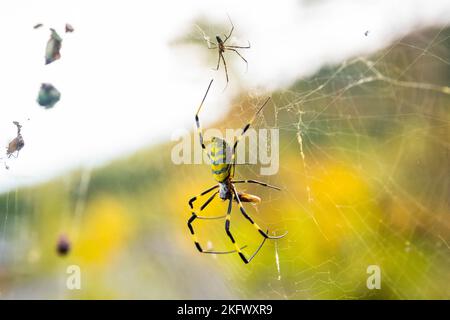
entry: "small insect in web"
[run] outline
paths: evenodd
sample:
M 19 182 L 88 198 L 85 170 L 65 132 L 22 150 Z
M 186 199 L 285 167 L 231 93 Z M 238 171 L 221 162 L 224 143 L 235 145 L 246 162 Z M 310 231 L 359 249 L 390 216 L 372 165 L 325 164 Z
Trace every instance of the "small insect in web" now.
M 65 31 L 66 33 L 70 33 L 74 32 L 74 29 L 72 25 L 67 23 L 66 23 L 65 27 Z
M 216 43 L 211 41 L 207 38 L 205 38 L 208 44 L 208 49 L 214 49 L 218 50 L 218 59 L 217 66 L 214 70 L 219 70 L 221 60 L 224 66 L 226 78 L 227 85 L 228 85 L 229 79 L 226 61 L 224 57 L 225 51 L 232 51 L 236 53 L 246 64 L 246 69 L 248 69 L 248 61 L 239 53 L 237 49 L 250 49 L 250 41 L 247 46 L 226 45 L 227 41 L 231 38 L 234 30 L 234 26 L 232 21 L 230 17 L 228 16 L 231 25 L 231 29 L 228 35 L 224 35 L 225 38 L 223 40 L 218 34 L 216 37 Z
M 233 180 L 234 176 L 236 163 L 236 149 L 240 140 L 241 140 L 253 122 L 271 98 L 268 98 L 258 110 L 250 121 L 243 128 L 241 133 L 237 138 L 232 147 L 224 140 L 214 136 L 210 141 L 211 149 L 207 156 L 211 162 L 211 168 L 213 176 L 217 183 L 199 194 L 191 198 L 188 203 L 191 209 L 191 216 L 187 223 L 189 229 L 196 247 L 201 253 L 212 254 L 221 254 L 238 253 L 241 259 L 247 264 L 253 259 L 262 247 L 267 239 L 279 239 L 285 236 L 287 232 L 280 236 L 270 236 L 268 230 L 264 232 L 246 211 L 242 203 L 245 202 L 257 203 L 261 201 L 259 197 L 241 192 L 237 191 L 235 184 L 242 184 L 244 183 L 255 184 L 280 191 L 279 187 L 273 186 L 266 183 L 254 180 Z M 197 219 L 202 219 L 209 220 L 225 218 L 225 230 L 228 237 L 234 245 L 235 250 L 225 251 L 205 250 L 199 243 L 192 224 Z M 241 213 L 256 229 L 263 239 L 259 246 L 250 257 L 247 257 L 242 250 L 246 247 L 238 245 L 230 229 L 231 221 L 231 215 L 233 200 L 237 203 Z M 197 199 L 213 191 L 215 191 L 200 207 L 199 212 L 203 211 L 214 199 L 218 195 L 221 200 L 228 200 L 228 206 L 226 215 L 215 217 L 200 216 L 194 211 L 193 204 Z M 199 113 L 205 100 L 213 81 L 211 80 L 204 96 L 195 116 L 195 120 L 199 137 L 200 143 L 204 152 L 206 151 L 206 147 L 201 128 L 199 118 Z
M 7 148 L 7 155 L 9 159 L 12 156 L 16 158 L 18 157 L 20 151 L 24 146 L 25 145 L 24 140 L 21 134 L 21 130 L 22 126 L 16 120 L 12 123 L 17 126 L 17 135 L 9 144 Z M 16 155 L 13 154 L 16 152 Z

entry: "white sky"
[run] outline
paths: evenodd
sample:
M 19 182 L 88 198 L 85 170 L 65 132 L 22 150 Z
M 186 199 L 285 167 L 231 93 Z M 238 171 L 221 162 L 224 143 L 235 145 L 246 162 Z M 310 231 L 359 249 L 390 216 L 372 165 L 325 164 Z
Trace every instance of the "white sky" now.
M 429 26 L 440 26 L 450 22 L 450 0 L 300 1 L 289 0 L 277 1 L 207 1 L 124 1 L 1 0 L 0 5 L 0 114 L 0 142 L 5 148 L 17 131 L 12 121 L 17 120 L 22 123 L 25 146 L 18 159 L 9 161 L 10 171 L 0 167 L 0 190 L 43 181 L 74 168 L 85 165 L 99 165 L 148 145 L 168 140 L 178 128 L 191 129 L 195 110 L 211 76 L 217 79 L 207 100 L 208 106 L 202 118 L 207 124 L 226 111 L 228 101 L 242 89 L 271 90 L 288 86 L 299 77 L 312 74 L 325 64 L 338 63 L 353 56 L 371 53 L 414 30 Z M 249 71 L 245 73 L 245 65 L 238 57 L 228 56 L 231 81 L 224 93 L 223 70 L 217 73 L 205 61 L 209 53 L 206 47 L 175 47 L 169 44 L 189 31 L 198 18 L 205 17 L 217 24 L 228 25 L 227 13 L 232 17 L 236 30 L 237 42 L 251 41 L 252 48 L 242 52 L 249 62 Z M 63 38 L 62 58 L 50 65 L 44 66 L 45 45 L 49 37 L 48 27 L 54 27 Z M 41 82 L 51 82 L 62 94 L 61 100 L 52 110 L 45 110 L 35 103 Z M 66 21 L 74 26 L 75 33 L 63 34 Z M 45 24 L 43 28 L 36 30 L 32 28 L 38 22 Z M 366 29 L 370 31 L 368 38 L 363 35 Z

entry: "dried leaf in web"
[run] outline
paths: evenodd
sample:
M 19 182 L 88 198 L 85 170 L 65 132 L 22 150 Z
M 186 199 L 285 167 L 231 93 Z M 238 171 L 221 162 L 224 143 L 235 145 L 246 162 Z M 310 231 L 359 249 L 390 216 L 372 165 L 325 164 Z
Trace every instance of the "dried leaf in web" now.
M 70 33 L 74 32 L 74 30 L 73 26 L 67 23 L 66 23 L 65 27 L 65 31 L 66 33 Z
M 43 83 L 40 88 L 38 96 L 37 101 L 39 105 L 46 108 L 47 109 L 53 108 L 56 103 L 60 100 L 61 94 L 52 84 L 44 83 Z
M 46 48 L 45 59 L 45 64 L 49 64 L 57 60 L 61 57 L 60 55 L 60 51 L 62 44 L 62 39 L 57 33 L 54 29 L 50 29 L 51 33 L 50 39 L 48 40 Z
M 13 121 L 13 124 L 17 126 L 17 135 L 8 145 L 7 150 L 7 154 L 8 158 L 12 156 L 14 152 L 19 152 L 24 146 L 25 145 L 24 140 L 21 134 L 21 130 L 22 126 L 17 121 Z M 10 167 L 6 166 L 7 170 L 8 169 Z

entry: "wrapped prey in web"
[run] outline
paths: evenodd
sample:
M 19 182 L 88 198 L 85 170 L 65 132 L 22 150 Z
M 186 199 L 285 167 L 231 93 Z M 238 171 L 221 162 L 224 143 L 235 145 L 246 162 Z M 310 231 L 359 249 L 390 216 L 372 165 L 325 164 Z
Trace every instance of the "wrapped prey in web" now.
M 243 202 L 259 203 L 261 202 L 261 198 L 257 196 L 246 193 L 240 192 L 238 192 L 239 199 Z

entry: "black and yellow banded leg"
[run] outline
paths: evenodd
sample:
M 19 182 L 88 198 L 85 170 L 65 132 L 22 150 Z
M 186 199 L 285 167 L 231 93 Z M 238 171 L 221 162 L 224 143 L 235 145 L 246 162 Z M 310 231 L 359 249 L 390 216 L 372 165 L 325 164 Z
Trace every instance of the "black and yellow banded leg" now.
M 193 203 L 200 197 L 207 194 L 213 190 L 219 187 L 217 184 L 207 189 L 201 193 L 191 198 L 188 203 L 189 203 L 190 208 L 193 209 Z
M 238 180 L 234 181 L 230 181 L 233 183 L 242 183 L 257 184 L 266 187 L 278 190 L 280 191 L 282 189 L 280 188 L 279 187 L 267 184 L 267 183 L 255 180 Z
M 236 251 L 237 250 L 224 251 L 204 250 L 201 246 L 198 240 L 193 227 L 192 224 L 196 219 L 217 219 L 225 217 L 226 216 L 218 217 L 206 217 L 198 216 L 193 210 L 190 218 L 187 223 L 187 225 L 191 233 L 191 235 L 195 245 L 199 252 L 209 254 L 226 254 L 235 253 Z M 200 211 L 201 211 L 207 207 L 211 202 L 217 194 L 219 192 L 215 192 L 212 196 L 210 196 L 206 202 L 200 207 Z M 241 248 L 238 249 L 240 250 L 244 248 L 245 248 L 245 246 Z
M 242 260 L 247 264 L 253 259 L 260 250 L 264 244 L 266 240 L 266 238 L 265 237 L 259 246 L 253 254 L 248 258 L 246 257 L 242 251 L 242 249 L 246 247 L 247 246 L 241 247 L 239 247 L 235 240 L 233 235 L 232 234 L 230 229 L 231 221 L 231 213 L 233 198 L 231 197 L 229 201 L 229 203 L 226 217 L 225 228 L 227 234 L 233 244 L 234 244 L 235 248 L 235 252 L 238 252 L 239 255 Z
M 206 41 L 208 45 L 208 49 L 213 50 L 217 50 L 218 48 L 217 44 L 206 38 L 204 40 Z
M 238 144 L 245 134 L 250 127 L 257 116 L 265 106 L 268 102 L 270 99 L 270 97 L 268 97 L 261 107 L 258 110 L 253 117 L 243 128 L 241 133 L 236 140 L 233 147 L 233 154 L 235 154 L 236 150 Z
M 269 231 L 265 232 L 260 228 L 258 224 L 254 222 L 254 221 L 246 212 L 239 197 L 237 190 L 233 187 L 233 191 L 241 212 L 246 219 L 250 221 L 250 222 L 264 238 L 269 239 L 279 239 L 284 237 L 287 233 L 287 232 L 282 235 L 278 236 L 270 236 L 267 232 Z
M 204 96 L 198 108 L 197 112 L 195 116 L 195 120 L 198 134 L 199 135 L 200 143 L 202 147 L 203 150 L 206 150 L 206 147 L 204 143 L 204 137 L 203 139 L 202 129 L 200 123 L 199 117 L 199 113 L 205 100 L 208 93 L 213 82 L 213 79 L 211 79 Z

